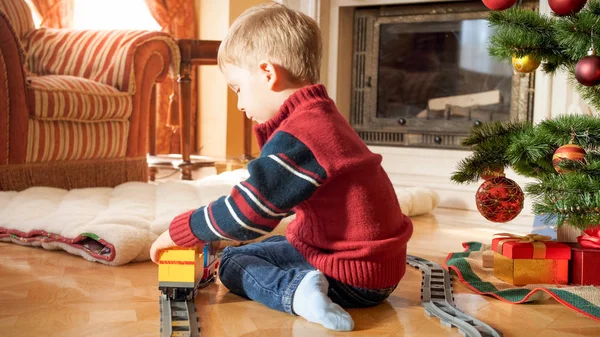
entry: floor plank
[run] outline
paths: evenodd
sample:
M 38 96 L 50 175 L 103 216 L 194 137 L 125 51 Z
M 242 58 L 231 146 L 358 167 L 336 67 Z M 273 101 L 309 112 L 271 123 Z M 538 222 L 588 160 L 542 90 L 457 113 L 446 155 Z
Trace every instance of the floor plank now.
M 0 335 L 20 337 L 39 336 L 91 336 L 158 336 L 159 318 L 157 279 L 157 266 L 149 262 L 137 263 L 119 267 L 110 267 L 91 262 L 61 251 L 50 251 L 0 242 Z M 397 289 L 385 303 L 374 308 L 349 310 L 356 323 L 356 330 L 350 333 L 339 333 L 328 331 L 301 318 L 274 311 L 257 303 L 246 300 L 230 293 L 218 283 L 201 290 L 196 301 L 203 337 L 266 336 L 318 337 L 325 336 L 412 336 L 416 337 L 461 336 L 458 331 L 441 325 L 437 319 L 426 317 L 420 305 L 420 272 L 408 267 L 406 275 Z M 526 305 L 513 305 L 477 295 L 461 284 L 455 282 L 455 298 L 459 308 L 501 330 L 506 337 L 527 335 L 543 337 L 599 336 L 600 323 L 572 311 L 552 300 Z M 432 214 L 413 218 L 415 231 L 409 245 L 409 253 L 442 263 L 449 252 L 463 251 L 462 242 L 474 240 L 489 242 L 492 234 L 507 231 L 524 234 L 530 230 L 533 218 L 523 216 L 509 224 L 496 224 L 485 221 L 477 212 L 439 209 Z

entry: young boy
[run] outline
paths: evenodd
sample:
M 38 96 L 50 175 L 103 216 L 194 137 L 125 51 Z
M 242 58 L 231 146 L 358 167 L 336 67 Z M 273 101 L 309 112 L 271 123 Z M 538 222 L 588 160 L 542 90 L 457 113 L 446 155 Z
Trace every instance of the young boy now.
M 295 213 L 296 217 L 288 226 L 286 236 L 277 236 L 240 247 L 228 247 L 224 250 L 219 271 L 219 279 L 231 292 L 254 300 L 274 309 L 297 315 L 332 330 L 348 331 L 354 328 L 353 318 L 341 307 L 366 307 L 379 304 L 391 294 L 405 273 L 407 242 L 412 234 L 412 221 L 402 213 L 391 182 L 381 166 L 381 156 L 372 153 L 340 113 L 322 85 L 318 84 L 322 46 L 320 32 L 316 22 L 306 15 L 274 3 L 249 9 L 235 21 L 219 49 L 219 65 L 231 89 L 238 94 L 238 109 L 257 122 L 254 130 L 261 149 L 261 156 L 248 164 L 249 179 L 236 185 L 230 195 L 178 216 L 151 247 L 151 258 L 156 263 L 159 250 L 175 246 L 188 247 L 219 240 L 246 241 L 256 239 L 272 231 L 285 216 Z

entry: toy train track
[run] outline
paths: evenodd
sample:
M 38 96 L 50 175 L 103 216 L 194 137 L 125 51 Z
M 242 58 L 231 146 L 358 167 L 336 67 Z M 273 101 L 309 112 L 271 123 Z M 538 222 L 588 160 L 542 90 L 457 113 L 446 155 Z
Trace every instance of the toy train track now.
M 166 294 L 162 294 L 160 298 L 161 328 L 161 337 L 200 337 L 200 331 L 198 321 L 198 317 L 194 303 L 194 299 L 182 301 L 171 300 Z
M 452 284 L 450 274 L 442 267 L 428 260 L 419 257 L 407 255 L 407 264 L 422 271 L 421 305 L 424 306 L 426 315 L 438 317 L 443 325 L 450 327 L 457 327 L 464 337 L 502 337 L 501 333 L 485 323 L 474 318 L 466 314 L 457 308 L 454 303 Z
M 198 317 L 194 300 L 199 289 L 206 287 L 215 281 L 220 258 L 214 243 L 208 243 L 204 245 L 202 254 L 199 254 L 199 247 L 186 248 L 176 247 L 162 251 L 159 256 L 158 287 L 161 292 L 159 299 L 160 319 L 160 337 L 200 337 Z

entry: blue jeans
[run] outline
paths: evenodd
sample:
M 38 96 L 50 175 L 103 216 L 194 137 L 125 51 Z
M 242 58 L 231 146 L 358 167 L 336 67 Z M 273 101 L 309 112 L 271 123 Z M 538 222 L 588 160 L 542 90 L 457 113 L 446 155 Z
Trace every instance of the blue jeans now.
M 296 315 L 292 309 L 293 296 L 300 282 L 308 272 L 316 270 L 283 236 L 272 236 L 261 242 L 254 243 L 239 247 L 228 247 L 224 249 L 219 269 L 219 277 L 221 282 L 233 293 L 256 301 L 274 309 Z M 377 290 L 354 287 L 340 282 L 327 276 L 329 283 L 328 295 L 332 301 L 345 308 L 360 308 L 374 306 L 384 301 L 393 291 L 395 287 Z

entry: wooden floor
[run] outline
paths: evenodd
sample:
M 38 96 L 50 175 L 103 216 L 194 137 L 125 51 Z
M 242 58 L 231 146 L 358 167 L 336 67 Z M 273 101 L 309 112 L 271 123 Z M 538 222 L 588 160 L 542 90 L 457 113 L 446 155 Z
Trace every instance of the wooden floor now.
M 105 337 L 158 336 L 159 316 L 157 281 L 157 266 L 150 262 L 140 263 L 119 267 L 110 267 L 90 262 L 61 251 L 46 251 L 39 248 L 23 247 L 13 244 L 0 243 L 0 336 L 8 337 L 49 336 Z M 344 336 L 412 336 L 416 337 L 461 336 L 457 330 L 442 326 L 437 319 L 426 317 L 420 305 L 420 272 L 409 267 L 405 277 L 388 301 L 374 308 L 350 310 L 356 324 L 355 331 L 348 333 L 330 332 L 301 318 L 278 312 L 231 294 L 222 285 L 214 284 L 202 290 L 196 300 L 203 337 L 226 336 L 292 336 L 297 337 Z M 502 331 L 505 337 L 518 336 L 560 337 L 600 335 L 600 323 L 575 313 L 552 300 L 541 303 L 522 305 L 506 304 L 494 299 L 478 296 L 460 284 L 455 284 L 455 296 L 458 307 Z M 470 240 L 489 241 L 492 234 L 502 231 L 525 233 L 531 225 L 533 219 L 522 216 L 517 223 L 500 225 L 487 222 L 477 213 L 439 209 L 432 214 L 413 218 L 415 230 L 409 245 L 409 253 L 442 263 L 448 252 L 462 251 L 461 243 Z

